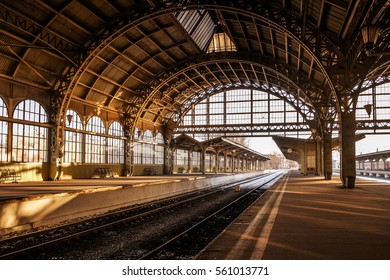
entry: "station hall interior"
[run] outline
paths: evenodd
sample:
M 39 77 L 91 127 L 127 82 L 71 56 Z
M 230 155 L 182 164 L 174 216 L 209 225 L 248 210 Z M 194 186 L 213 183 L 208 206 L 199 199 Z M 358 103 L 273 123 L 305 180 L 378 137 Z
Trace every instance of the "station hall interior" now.
M 390 147 L 380 150 L 375 140 L 368 144 L 372 151 L 358 154 L 356 148 L 359 142 L 372 137 L 389 137 L 390 131 L 390 0 L 328 0 L 216 1 L 92 0 L 1 0 L 0 8 L 0 189 L 9 183 L 69 182 L 90 179 L 98 180 L 105 177 L 128 178 L 191 174 L 235 174 L 286 168 L 298 169 L 302 175 L 315 176 L 325 181 L 336 177 L 344 188 L 355 189 L 358 174 L 388 178 L 390 174 Z M 274 143 L 282 155 L 275 166 L 272 155 L 262 147 L 261 140 L 266 138 Z

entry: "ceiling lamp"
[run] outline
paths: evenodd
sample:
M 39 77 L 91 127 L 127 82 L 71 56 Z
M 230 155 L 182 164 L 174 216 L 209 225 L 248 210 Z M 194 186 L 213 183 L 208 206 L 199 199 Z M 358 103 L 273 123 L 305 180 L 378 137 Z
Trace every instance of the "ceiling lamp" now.
M 372 104 L 367 104 L 362 107 L 366 110 L 366 111 L 369 117 L 371 116 L 372 108 Z
M 68 126 L 70 126 L 72 122 L 73 116 L 74 115 L 69 114 L 67 115 L 66 116 L 68 122 Z
M 380 29 L 378 26 L 374 25 L 366 25 L 362 27 L 360 31 L 362 36 L 364 45 L 367 55 L 371 55 L 370 54 L 374 46 L 375 45 L 380 33 Z

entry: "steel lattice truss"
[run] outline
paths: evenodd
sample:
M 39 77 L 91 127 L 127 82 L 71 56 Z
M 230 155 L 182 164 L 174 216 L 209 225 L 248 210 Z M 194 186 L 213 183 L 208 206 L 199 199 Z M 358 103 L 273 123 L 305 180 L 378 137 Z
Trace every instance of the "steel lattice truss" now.
M 306 123 L 299 123 L 289 124 L 281 123 L 279 124 L 259 124 L 225 125 L 220 125 L 216 126 L 210 125 L 200 126 L 187 126 L 183 125 L 178 127 L 174 132 L 178 134 L 183 133 L 191 135 L 192 134 L 198 134 L 205 135 L 210 134 L 228 136 L 242 136 L 246 137 L 253 136 L 264 136 L 271 135 L 274 133 L 301 132 L 308 132 L 309 135 L 311 131 L 310 126 Z
M 311 127 L 306 123 L 278 123 L 280 124 L 273 123 L 271 124 L 258 124 L 226 125 L 223 124 L 215 126 L 211 125 L 182 125 L 175 130 L 176 135 L 183 133 L 191 135 L 195 134 L 204 135 L 210 134 L 228 136 L 240 136 L 244 137 L 255 136 L 266 136 L 283 133 L 299 132 L 304 133 L 311 133 Z M 365 121 L 361 120 L 356 122 L 356 133 L 373 134 L 377 133 L 380 134 L 385 134 L 390 128 L 390 120 L 372 121 Z M 334 123 L 332 129 L 336 131 L 339 129 L 338 123 Z
M 108 112 L 119 114 L 131 131 L 141 124 L 163 126 L 172 122 L 176 128 L 185 113 L 204 98 L 222 90 L 240 87 L 265 90 L 291 102 L 299 98 L 305 106 L 295 108 L 306 116 L 307 125 L 312 128 L 328 129 L 335 126 L 334 122 L 340 110 L 351 110 L 361 91 L 373 84 L 389 79 L 390 67 L 387 53 L 389 49 L 389 6 L 387 0 L 365 1 L 349 0 L 345 1 L 309 0 L 241 1 L 226 0 L 132 1 L 61 0 L 57 1 L 35 0 L 21 1 L 3 0 L 0 4 L 0 77 L 45 90 L 52 100 L 52 121 L 61 129 L 64 125 L 66 110 L 71 106 L 71 102 L 97 107 Z M 237 53 L 222 53 L 206 54 L 203 41 L 201 45 L 194 29 L 211 35 L 211 27 L 221 24 L 237 49 Z M 365 24 L 377 24 L 382 30 L 374 50 L 376 55 L 367 57 L 359 30 Z M 191 11 L 197 11 L 198 19 L 192 30 L 177 18 Z M 302 129 L 297 123 L 296 129 Z

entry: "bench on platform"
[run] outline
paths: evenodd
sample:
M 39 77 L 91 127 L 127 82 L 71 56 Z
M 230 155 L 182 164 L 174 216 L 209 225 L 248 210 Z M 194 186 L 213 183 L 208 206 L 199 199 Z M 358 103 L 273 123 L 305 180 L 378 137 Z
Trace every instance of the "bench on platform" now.
M 154 168 L 148 167 L 149 168 L 144 168 L 143 173 L 143 175 L 148 175 L 146 176 L 152 175 L 156 175 L 156 172 Z
M 185 173 L 185 168 L 183 167 L 178 167 L 178 171 L 176 172 L 181 173 Z
M 0 182 L 2 183 L 8 181 L 12 181 L 10 182 L 17 183 L 20 179 L 21 181 L 21 177 L 22 177 L 20 172 L 16 172 L 15 169 L 0 169 Z
M 108 177 L 113 178 L 115 174 L 111 169 L 112 168 L 97 168 L 94 173 L 92 177 L 93 178 L 104 178 Z

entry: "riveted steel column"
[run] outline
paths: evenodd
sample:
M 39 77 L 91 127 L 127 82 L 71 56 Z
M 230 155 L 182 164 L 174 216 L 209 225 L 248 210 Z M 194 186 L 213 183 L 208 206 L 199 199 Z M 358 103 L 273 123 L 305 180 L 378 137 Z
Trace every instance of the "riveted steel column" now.
M 300 157 L 302 158 L 301 165 L 301 173 L 305 175 L 308 175 L 308 172 L 307 167 L 308 169 L 307 162 L 307 145 L 306 140 L 303 145 L 303 155 Z
M 356 139 L 355 133 L 356 131 L 356 127 L 355 113 L 354 111 L 350 112 L 341 112 L 341 126 L 340 136 L 341 148 L 340 155 L 341 157 L 340 176 L 344 187 L 353 188 L 355 187 L 356 171 L 356 167 L 355 163 L 356 157 L 355 153 L 356 151 L 355 143 Z
M 331 180 L 332 174 L 332 134 L 329 132 L 325 132 L 323 135 L 323 154 L 324 170 L 325 180 Z
M 172 174 L 173 172 L 173 162 L 174 150 L 171 146 L 171 144 L 170 140 L 166 140 L 165 142 L 164 149 L 164 174 Z
M 56 93 L 51 99 L 50 122 L 52 126 L 49 133 L 49 140 L 50 138 L 49 147 L 49 180 L 60 180 L 63 174 L 62 165 L 63 164 L 64 146 L 65 136 L 64 138 L 65 116 L 61 116 L 61 107 L 63 99 Z
M 192 157 L 193 153 L 193 151 L 194 150 L 190 149 L 188 151 L 188 156 L 187 169 L 187 173 L 191 173 L 193 164 L 193 155 Z
M 206 148 L 204 147 L 202 147 L 200 154 L 200 170 L 202 174 L 205 174 L 205 164 L 206 156 L 205 158 L 206 152 Z
M 124 163 L 123 176 L 129 176 L 131 175 L 133 170 L 132 166 L 133 166 L 134 143 L 131 130 L 131 123 L 129 120 L 129 118 L 125 118 L 122 123 L 123 123 L 124 134 L 125 138 L 124 143 Z
M 219 151 L 217 148 L 215 151 L 215 173 L 219 173 Z
M 223 152 L 224 160 L 224 164 L 223 169 L 225 174 L 227 171 L 227 158 L 228 160 L 227 152 L 225 151 Z
M 323 175 L 322 160 L 322 154 L 321 139 L 318 135 L 315 139 L 316 149 L 316 166 L 315 175 Z

